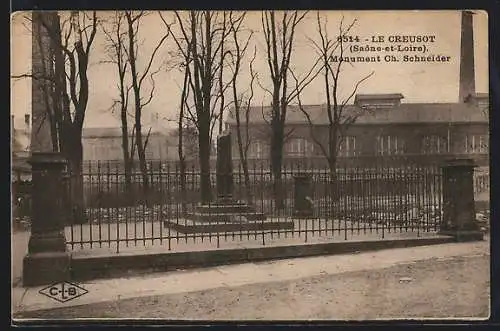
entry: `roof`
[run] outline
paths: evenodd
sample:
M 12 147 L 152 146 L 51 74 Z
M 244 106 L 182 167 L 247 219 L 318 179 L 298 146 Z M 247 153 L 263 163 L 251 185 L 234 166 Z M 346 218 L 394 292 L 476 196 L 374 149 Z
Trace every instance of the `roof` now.
M 393 93 L 391 94 L 357 94 L 355 98 L 355 103 L 359 101 L 376 100 L 382 100 L 395 99 L 399 101 L 399 100 L 404 98 L 404 96 L 400 93 Z
M 84 138 L 95 138 L 116 137 L 121 137 L 122 133 L 120 127 L 89 127 L 87 128 L 83 128 L 82 134 Z M 150 134 L 153 135 L 161 135 L 161 132 L 155 131 L 152 130 Z M 149 129 L 147 130 L 143 130 L 143 136 L 147 135 Z
M 488 123 L 488 115 L 480 109 L 469 104 L 461 103 L 402 103 L 393 107 L 369 110 L 361 108 L 355 105 L 346 105 L 343 112 L 344 116 L 357 116 L 356 124 L 386 124 L 390 123 L 394 124 L 411 123 L 469 123 L 473 122 L 478 123 Z M 326 105 L 306 105 L 302 108 L 310 117 L 312 123 L 319 125 L 329 123 Z M 270 120 L 271 106 L 250 106 L 249 123 L 263 123 Z M 289 105 L 287 113 L 287 124 L 299 124 L 308 123 L 307 117 L 301 109 L 296 105 Z M 228 120 L 228 124 L 235 124 L 234 112 L 230 111 Z M 240 121 L 245 122 L 244 115 Z

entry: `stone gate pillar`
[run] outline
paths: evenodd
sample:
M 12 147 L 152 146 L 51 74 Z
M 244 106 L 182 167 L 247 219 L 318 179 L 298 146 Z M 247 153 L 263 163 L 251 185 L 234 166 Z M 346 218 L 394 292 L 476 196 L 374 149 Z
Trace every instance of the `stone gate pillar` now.
M 63 185 L 63 172 L 65 165 L 65 160 L 60 153 L 42 152 L 33 152 L 30 161 L 32 168 L 32 209 L 31 232 L 28 247 L 28 253 L 23 260 L 23 285 L 30 286 L 45 284 L 58 281 L 69 280 L 70 255 L 66 250 L 66 242 L 64 230 L 63 203 L 64 190 Z
M 455 159 L 446 161 L 442 167 L 443 179 L 443 218 L 439 233 L 445 235 L 451 235 L 458 241 L 483 240 L 483 235 L 475 219 L 475 211 L 473 181 L 474 163 L 472 159 Z
M 301 173 L 294 176 L 294 217 L 303 217 L 305 218 L 313 216 L 312 193 L 312 175 L 305 173 Z

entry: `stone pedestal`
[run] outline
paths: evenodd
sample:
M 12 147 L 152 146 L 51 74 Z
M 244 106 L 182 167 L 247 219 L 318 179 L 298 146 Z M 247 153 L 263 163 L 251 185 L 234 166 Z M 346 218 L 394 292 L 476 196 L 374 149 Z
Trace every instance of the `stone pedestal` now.
M 305 173 L 301 173 L 294 176 L 294 217 L 299 218 L 309 218 L 313 216 L 312 186 L 312 175 Z
M 179 220 L 168 220 L 164 221 L 164 225 L 181 233 L 199 233 L 222 232 L 254 231 L 259 230 L 274 230 L 282 228 L 291 229 L 295 224 L 290 221 L 268 221 L 265 215 L 246 203 L 234 199 L 233 194 L 233 179 L 231 149 L 231 138 L 230 134 L 224 134 L 218 138 L 217 146 L 217 165 L 216 169 L 217 185 L 217 198 L 215 202 L 197 206 L 193 212 L 187 214 L 185 219 Z
M 32 196 L 32 217 L 31 234 L 28 246 L 28 253 L 23 260 L 23 285 L 32 286 L 69 279 L 69 269 L 70 257 L 66 250 L 66 241 L 64 231 L 62 198 L 63 194 L 63 172 L 65 165 L 65 160 L 59 153 L 43 152 L 33 152 L 30 162 L 32 166 L 32 181 L 33 185 Z
M 472 159 L 457 159 L 448 161 L 442 166 L 443 176 L 443 218 L 439 233 L 452 236 L 458 241 L 483 240 L 483 235 L 475 219 L 475 211 L 473 181 L 474 163 Z

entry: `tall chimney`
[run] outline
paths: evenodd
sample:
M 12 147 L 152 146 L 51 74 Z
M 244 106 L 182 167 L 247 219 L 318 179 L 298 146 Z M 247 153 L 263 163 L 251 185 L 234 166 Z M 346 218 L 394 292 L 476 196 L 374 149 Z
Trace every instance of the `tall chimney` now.
M 461 16 L 461 39 L 460 62 L 459 103 L 464 102 L 469 95 L 474 96 L 475 94 L 475 75 L 474 52 L 473 23 L 472 11 L 462 11 Z

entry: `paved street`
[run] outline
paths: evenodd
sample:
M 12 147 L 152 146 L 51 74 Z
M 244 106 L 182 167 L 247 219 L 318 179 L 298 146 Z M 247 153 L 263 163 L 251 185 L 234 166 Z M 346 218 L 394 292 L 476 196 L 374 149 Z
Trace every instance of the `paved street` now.
M 170 272 L 141 277 L 101 280 L 81 284 L 90 293 L 66 303 L 61 303 L 39 295 L 37 287 L 27 291 L 20 288 L 14 290 L 15 318 L 154 318 L 177 319 L 244 319 L 255 320 L 276 319 L 280 320 L 299 319 L 357 319 L 428 318 L 487 318 L 489 313 L 489 241 L 482 242 L 449 244 L 387 250 L 345 255 L 315 257 L 217 267 L 208 269 Z

